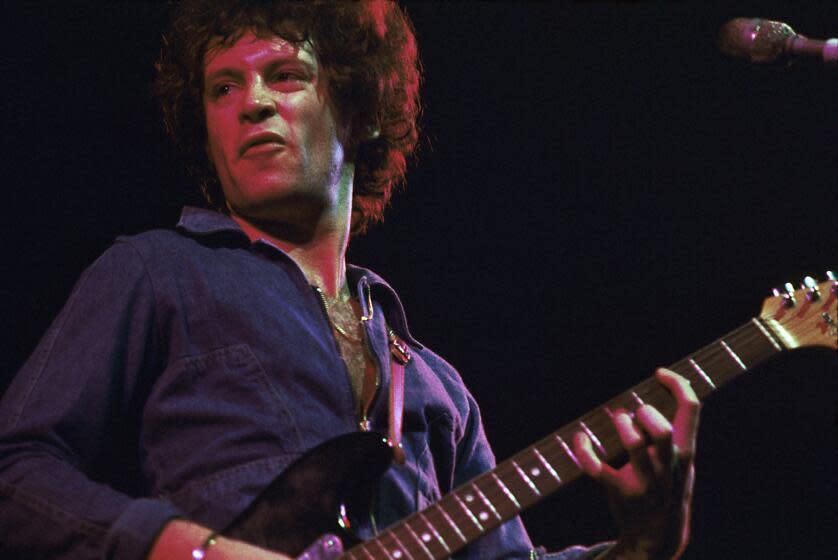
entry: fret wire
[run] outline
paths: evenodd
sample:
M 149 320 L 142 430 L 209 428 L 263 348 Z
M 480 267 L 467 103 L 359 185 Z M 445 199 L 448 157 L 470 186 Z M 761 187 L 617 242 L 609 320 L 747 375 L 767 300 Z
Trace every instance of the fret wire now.
M 395 528 L 388 533 L 396 543 L 396 549 L 392 551 L 392 557 L 396 560 L 401 559 L 403 554 L 407 554 L 409 560 L 415 560 L 399 537 L 396 533 Z
M 505 462 L 496 468 L 494 472 L 488 473 L 473 482 L 479 488 L 485 498 L 493 505 L 495 510 L 500 514 L 499 518 L 508 518 L 513 516 L 520 512 L 518 508 L 513 507 L 508 497 L 503 493 L 501 489 L 495 481 L 496 473 L 504 477 L 509 477 L 509 465 Z M 483 521 L 490 522 L 488 518 Z
M 767 338 L 757 318 L 752 318 L 750 321 L 742 325 L 738 328 L 725 335 L 723 338 L 727 340 L 737 340 L 741 341 L 745 340 L 758 341 L 762 342 L 763 340 L 773 346 L 769 338 Z
M 426 511 L 426 523 L 446 534 L 455 534 L 464 543 L 469 540 L 463 532 L 472 534 L 475 530 L 472 523 L 466 522 L 465 512 L 462 507 L 455 509 L 450 508 L 444 509 L 440 506 L 446 499 L 457 495 L 453 493 Z M 543 440 L 540 455 L 552 466 L 553 470 L 562 482 L 567 481 L 579 476 L 579 472 L 570 461 L 565 451 L 559 447 L 554 435 Z M 538 450 L 534 447 L 521 453 L 519 465 L 523 465 L 527 468 L 543 465 L 533 453 Z M 501 490 L 496 483 L 488 485 L 489 492 L 483 492 L 488 500 L 498 503 L 498 498 L 503 498 Z M 510 476 L 514 467 L 508 460 L 499 466 L 497 472 L 508 471 L 504 476 Z M 517 515 L 517 510 L 512 510 L 505 514 L 510 517 Z M 510 510 L 512 505 L 507 499 L 502 499 L 502 503 L 507 503 Z M 559 473 L 564 468 L 570 471 L 563 476 Z M 514 472 L 513 480 L 519 480 L 518 474 Z M 409 517 L 404 523 L 413 521 Z M 479 483 L 481 479 L 476 479 L 474 483 Z M 553 450 L 546 449 L 553 446 Z M 464 508 L 470 512 L 471 508 Z M 434 523 L 433 518 L 437 518 Z
M 731 360 L 735 366 L 730 374 L 732 375 L 731 379 L 748 370 L 748 367 L 743 360 L 739 353 L 734 350 L 729 342 L 724 339 L 720 339 L 716 342 L 723 350 L 727 359 Z
M 748 367 L 741 358 L 728 344 L 724 339 L 720 339 L 718 342 L 734 362 L 745 372 L 748 368 Z
M 545 466 L 539 460 L 535 452 L 541 454 L 551 467 L 560 481 L 565 481 L 557 470 L 562 468 L 557 460 L 553 457 L 564 458 L 565 465 L 571 465 L 566 453 L 559 449 L 559 445 L 554 439 L 553 442 L 542 442 L 540 452 L 537 444 L 532 448 L 522 452 L 498 466 L 496 470 L 497 475 L 509 483 L 514 481 L 525 493 L 514 493 L 520 502 L 528 506 L 540 499 L 538 495 L 534 495 L 531 488 L 524 488 L 525 482 L 515 468 L 514 462 L 523 470 L 528 470 L 533 467 L 538 467 L 540 472 Z M 518 513 L 518 509 L 513 509 L 509 499 L 497 484 L 491 484 L 487 487 L 483 485 L 482 490 L 488 499 L 494 503 L 504 505 L 509 509 L 508 516 L 512 516 Z M 557 489 L 561 485 L 552 478 L 544 476 L 538 482 L 543 485 L 552 484 L 550 491 Z M 552 450 L 546 448 L 545 443 L 551 443 Z M 548 461 L 546 456 L 553 458 L 553 462 Z M 487 484 L 485 480 L 480 480 L 479 483 Z M 566 477 L 572 480 L 572 473 Z M 579 470 L 575 469 L 578 477 Z
M 374 558 L 367 549 L 367 546 L 372 544 L 370 540 L 359 543 L 354 546 L 349 550 L 345 553 L 348 557 L 355 558 L 355 554 L 359 552 L 363 552 L 365 557 L 374 560 Z
M 521 466 L 522 470 L 534 479 L 538 478 L 538 483 L 542 484 L 548 492 L 554 490 L 553 486 L 557 484 L 561 486 L 561 476 L 557 481 L 558 474 L 555 469 L 554 465 L 550 464 L 544 456 L 539 450 L 539 445 L 543 445 L 543 441 L 535 444 L 521 451 L 506 461 L 510 463 L 514 462 Z M 552 478 L 543 477 L 541 474 L 546 467 Z
M 430 508 L 404 520 L 405 528 L 426 554 L 432 555 L 425 543 L 440 544 L 450 555 L 451 551 L 442 534 L 455 535 L 463 542 L 454 551 L 471 540 L 465 533 L 474 533 L 475 538 L 500 523 L 503 518 L 515 515 L 523 502 L 525 507 L 540 498 L 539 485 L 554 484 L 552 488 L 545 486 L 545 491 L 550 492 L 581 474 L 578 461 L 568 442 L 579 429 L 597 437 L 608 456 L 611 444 L 619 452 L 619 440 L 608 413 L 611 408 L 635 409 L 638 403 L 632 401 L 631 394 L 637 395 L 643 401 L 662 409 L 674 409 L 674 398 L 653 376 L 611 400 L 607 404 L 588 413 L 571 425 L 546 437 L 510 460 L 501 463 L 493 473 L 486 473 L 496 480 L 493 485 L 485 475 L 470 483 L 485 505 L 490 507 L 496 518 L 496 523 L 490 517 L 485 527 L 478 522 L 471 508 L 457 496 L 456 491 Z M 703 397 L 743 373 L 743 366 L 737 362 L 742 361 L 746 370 L 782 349 L 767 329 L 755 319 L 669 367 L 690 381 L 699 396 Z M 409 523 L 414 521 L 428 527 L 437 539 L 424 541 Z M 410 556 L 410 548 L 400 541 L 395 533 L 399 526 L 388 531 L 404 553 Z M 458 502 L 459 508 L 447 508 L 442 505 L 445 500 Z M 511 488 L 527 486 L 530 492 L 514 494 Z M 389 558 L 393 558 L 384 544 L 373 538 Z M 373 557 L 364 545 L 357 548 L 369 557 Z M 543 467 L 551 477 L 541 476 Z M 492 507 L 498 503 L 500 510 Z M 527 473 L 538 479 L 533 480 Z M 427 539 L 429 533 L 423 532 Z
M 555 471 L 549 463 L 545 464 L 546 460 L 543 455 L 539 457 L 538 451 L 535 447 L 531 447 L 516 461 L 541 492 L 543 495 L 547 495 L 559 488 L 563 484 Z
M 406 521 L 403 525 L 411 536 L 431 560 L 434 560 L 434 556 L 427 547 L 425 542 L 423 542 L 410 525 L 410 523 Z
M 458 502 L 474 523 L 479 524 L 481 532 L 485 532 L 499 524 L 502 521 L 504 513 L 510 516 L 517 512 L 498 512 L 493 503 L 503 510 L 502 505 L 497 500 L 498 496 L 492 496 L 491 487 L 480 489 L 480 484 L 487 480 L 487 476 L 483 475 L 469 484 L 467 488 L 460 488 L 453 493 L 459 498 Z M 492 511 L 495 515 L 496 519 L 490 517 L 488 511 Z M 481 502 L 490 508 L 488 510 L 481 506 Z M 471 490 L 469 490 L 473 488 L 478 494 Z
M 731 361 L 731 356 L 722 348 L 718 340 L 696 352 L 692 357 L 673 364 L 670 368 L 681 374 L 690 381 L 699 396 L 704 397 L 712 391 L 707 389 L 702 390 L 702 386 L 707 383 L 694 369 L 688 362 L 690 358 L 697 363 L 717 386 L 727 382 L 742 373 L 741 367 Z M 741 353 L 747 352 L 746 356 L 757 354 L 753 365 L 775 352 L 769 347 L 770 341 L 750 322 L 723 337 L 735 352 Z M 661 392 L 661 386 L 654 378 L 650 379 L 637 385 L 633 390 L 647 400 L 657 402 L 666 401 L 669 394 L 664 388 Z M 620 402 L 619 396 L 608 403 Z
M 740 332 L 736 332 L 726 338 L 729 344 L 743 359 L 749 368 L 757 364 L 763 360 L 783 350 L 774 339 L 771 339 L 766 330 L 757 319 L 752 319 Z
M 538 448 L 545 457 L 553 466 L 556 471 L 565 482 L 570 481 L 579 470 L 556 439 L 558 431 L 550 434 L 532 446 Z
M 773 347 L 779 352 L 783 350 L 781 343 L 775 335 L 762 323 L 760 319 L 756 318 L 752 318 L 752 322 L 766 338 Z
M 456 501 L 463 511 L 467 516 L 473 523 L 481 533 L 484 531 L 484 528 L 477 518 L 460 498 L 454 493 L 453 495 Z
M 583 420 L 577 422 L 580 429 L 586 434 L 593 445 L 595 451 L 599 451 L 602 456 L 607 456 L 608 454 L 605 448 L 602 444 L 599 439 L 596 435 Z
M 452 553 L 447 543 L 438 531 L 435 525 L 431 523 L 425 515 L 420 511 L 416 514 L 431 531 L 434 535 L 438 541 L 449 555 Z
M 434 504 L 436 508 L 442 515 L 448 525 L 453 528 L 456 534 L 464 543 L 468 542 L 462 531 L 458 525 L 454 521 L 441 505 L 440 505 L 443 500 L 439 500 L 441 501 Z
M 567 449 L 573 452 L 566 440 L 571 440 L 577 431 L 588 432 L 598 450 L 597 455 L 603 458 L 610 455 L 609 448 L 614 452 L 618 451 L 611 439 L 611 431 L 613 427 L 604 411 L 600 409 L 598 409 L 589 413 L 569 426 L 570 433 L 565 436 L 562 440 L 567 445 Z M 562 451 L 566 456 L 568 451 L 562 446 Z M 578 462 L 573 465 L 580 468 Z M 584 428 L 581 426 L 584 422 Z
M 742 352 L 742 348 L 746 348 L 750 357 L 754 358 L 750 366 L 755 365 L 776 352 L 776 348 L 772 347 L 770 342 L 753 322 L 749 322 L 728 334 L 720 340 L 725 340 L 730 345 Z M 737 371 L 724 362 L 730 360 L 730 356 L 725 356 L 711 344 L 695 353 L 695 356 L 700 356 L 699 363 L 703 363 L 704 370 L 716 372 L 717 385 L 726 383 L 743 372 Z
M 456 502 L 448 495 L 424 511 L 425 518 L 437 531 L 441 535 L 446 535 L 454 550 L 480 535 L 466 519 L 462 512 L 451 506 Z M 414 514 L 404 522 L 411 522 L 414 517 L 418 518 L 418 514 Z M 461 542 L 459 545 L 454 544 L 457 539 Z
M 457 535 L 465 535 L 462 540 L 468 542 L 472 539 L 481 534 L 469 517 L 462 509 L 452 493 L 448 497 L 448 501 L 445 505 L 444 513 L 446 520 L 450 520 L 457 528 Z
M 694 358 L 697 362 L 701 364 L 703 369 L 711 375 L 716 381 L 717 386 L 725 384 L 741 374 L 742 370 L 736 366 L 720 345 L 716 344 L 714 348 L 704 348 L 695 353 Z
M 559 473 L 566 482 L 573 478 L 574 473 L 581 471 L 567 454 L 563 446 L 559 444 L 554 434 L 538 445 L 544 454 L 551 458 L 551 462 Z
M 369 551 L 366 546 L 366 542 L 360 546 L 361 549 L 368 558 L 372 560 L 375 560 L 375 558 Z
M 545 465 L 537 458 L 538 450 L 533 446 L 522 451 L 499 465 L 495 470 L 500 478 L 506 480 L 507 484 L 525 508 L 539 500 L 541 495 L 550 493 L 556 490 L 561 484 L 556 482 L 555 478 L 558 474 L 551 474 L 553 478 L 545 472 Z M 483 489 L 487 498 L 494 503 L 498 503 L 497 499 L 501 497 L 502 503 L 509 503 L 508 498 L 501 496 L 502 492 L 496 484 L 489 484 L 489 486 Z M 519 510 L 510 508 L 510 515 L 516 515 Z M 528 477 L 533 486 L 530 486 L 522 476 L 522 472 L 524 477 Z M 551 466 L 549 467 L 555 473 L 555 469 Z M 515 492 L 520 488 L 521 492 Z
M 588 426 L 590 431 L 595 432 L 599 435 L 599 440 L 606 453 L 600 457 L 605 460 L 610 460 L 622 453 L 623 449 L 618 435 L 616 429 L 610 419 L 603 413 L 599 419 L 595 417 L 590 420 Z
M 711 378 L 698 363 L 695 359 L 689 358 L 688 362 L 695 372 L 712 390 L 716 390 L 716 385 Z
M 533 447 L 533 451 L 537 457 L 539 461 L 547 470 L 555 480 L 557 484 L 562 484 L 562 480 L 552 465 L 543 455 L 538 449 L 537 447 Z
M 509 509 L 508 515 L 512 516 L 518 513 L 520 506 L 514 507 L 509 497 L 494 478 L 498 478 L 503 481 L 518 501 L 528 504 L 533 503 L 538 496 L 533 496 L 532 488 L 526 487 L 526 494 L 513 491 L 519 489 L 524 490 L 525 482 L 521 478 L 516 468 L 515 464 L 522 464 L 529 469 L 531 465 L 535 465 L 535 459 L 530 457 L 525 452 L 521 452 L 497 466 L 493 473 L 487 473 L 474 481 L 477 488 L 499 509 L 503 511 Z
M 576 467 L 581 469 L 581 467 L 578 459 L 572 451 L 570 447 L 562 437 L 557 433 L 553 435 L 559 444 L 561 448 L 565 453 L 569 457 Z
M 541 496 L 541 492 L 538 488 L 533 480 L 527 475 L 516 461 L 512 461 L 511 465 L 512 464 L 515 468 L 517 473 L 522 479 L 532 490 L 536 496 Z
M 594 409 L 584 416 L 583 419 L 589 429 L 598 437 L 607 457 L 622 450 L 613 421 L 610 411 L 609 403 Z M 613 445 L 616 441 L 617 445 Z
M 699 398 L 702 399 L 713 392 L 716 386 L 716 382 L 710 374 L 703 370 L 703 367 L 695 360 L 693 355 L 667 366 L 669 369 L 679 374 L 686 379 L 687 379 Z M 704 372 L 705 376 L 703 376 L 697 371 L 696 366 Z
M 389 560 L 393 560 L 393 557 L 388 549 L 384 544 L 382 540 L 387 537 L 391 533 L 385 533 L 373 540 L 385 554 Z
M 536 502 L 538 498 L 519 476 L 514 466 L 509 460 L 499 466 L 493 473 L 489 473 L 491 481 L 487 481 L 488 486 L 484 488 L 485 495 L 502 511 L 511 516 L 517 515 L 523 509 Z
M 491 510 L 498 520 L 502 519 L 502 517 L 497 510 L 494 505 L 492 501 L 481 491 L 479 487 L 476 483 L 472 483 L 471 485 L 477 493 L 486 506 Z

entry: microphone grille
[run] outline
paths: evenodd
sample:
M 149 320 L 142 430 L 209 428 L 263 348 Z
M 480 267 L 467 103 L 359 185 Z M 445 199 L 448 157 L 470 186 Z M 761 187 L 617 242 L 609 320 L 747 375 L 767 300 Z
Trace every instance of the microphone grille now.
M 718 48 L 727 55 L 748 60 L 755 63 L 775 62 L 785 53 L 787 40 L 796 35 L 793 29 L 785 23 L 754 18 L 736 18 L 724 24 L 719 31 L 718 40 Z

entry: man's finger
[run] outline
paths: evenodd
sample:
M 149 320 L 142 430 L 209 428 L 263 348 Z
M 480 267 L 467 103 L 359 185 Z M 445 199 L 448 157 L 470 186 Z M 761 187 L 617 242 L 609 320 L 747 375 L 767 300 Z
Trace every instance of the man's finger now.
M 670 370 L 661 368 L 656 371 L 656 377 L 673 395 L 677 402 L 677 408 L 672 422 L 673 430 L 673 442 L 685 457 L 692 457 L 695 451 L 695 441 L 698 428 L 699 415 L 701 404 L 688 380 Z
M 580 466 L 585 473 L 606 486 L 624 493 L 625 482 L 621 479 L 618 471 L 609 465 L 603 462 L 596 454 L 589 436 L 583 432 L 577 432 L 574 436 L 573 442 L 574 452 Z
M 647 482 L 653 478 L 654 474 L 654 470 L 646 445 L 646 438 L 629 415 L 624 412 L 619 412 L 614 415 L 613 420 L 615 428 L 622 445 L 626 450 L 629 456 L 629 461 L 634 467 L 640 477 L 645 478 Z
M 673 457 L 673 427 L 667 419 L 657 409 L 650 405 L 646 404 L 637 409 L 635 414 L 636 422 L 649 436 L 653 443 L 655 448 L 657 461 L 656 472 L 660 473 L 670 468 Z
M 596 454 L 593 448 L 590 438 L 584 432 L 577 432 L 574 436 L 573 440 L 574 454 L 579 463 L 580 468 L 587 474 L 595 479 L 599 479 L 602 471 L 603 463 Z

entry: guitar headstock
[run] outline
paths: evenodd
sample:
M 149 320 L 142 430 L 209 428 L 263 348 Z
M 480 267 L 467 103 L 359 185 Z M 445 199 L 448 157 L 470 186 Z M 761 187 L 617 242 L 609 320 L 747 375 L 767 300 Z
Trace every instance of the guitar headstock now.
M 788 349 L 810 346 L 824 346 L 838 350 L 838 280 L 833 272 L 828 271 L 826 280 L 819 282 L 807 276 L 797 290 L 791 283 L 786 283 L 783 289 L 774 289 L 774 296 L 765 300 L 760 313 L 760 317 Z

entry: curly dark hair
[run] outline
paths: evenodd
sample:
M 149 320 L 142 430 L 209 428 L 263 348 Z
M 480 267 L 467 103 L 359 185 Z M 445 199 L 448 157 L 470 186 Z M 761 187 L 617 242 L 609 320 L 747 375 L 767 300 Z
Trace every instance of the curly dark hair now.
M 262 37 L 274 35 L 295 43 L 311 41 L 327 80 L 329 94 L 343 129 L 347 131 L 347 151 L 354 156 L 355 174 L 351 230 L 353 234 L 363 233 L 373 223 L 381 221 L 395 186 L 404 179 L 407 159 L 414 151 L 418 140 L 419 92 L 421 69 L 414 33 L 408 17 L 396 3 L 390 0 L 317 0 L 303 1 L 229 0 L 186 0 L 175 4 L 157 64 L 154 91 L 161 103 L 165 128 L 173 143 L 183 154 L 187 168 L 197 179 L 208 203 L 221 211 L 227 211 L 220 182 L 206 151 L 207 134 L 203 102 L 204 57 L 209 44 L 230 46 L 248 30 Z M 373 139 L 370 132 L 374 130 L 380 131 Z

